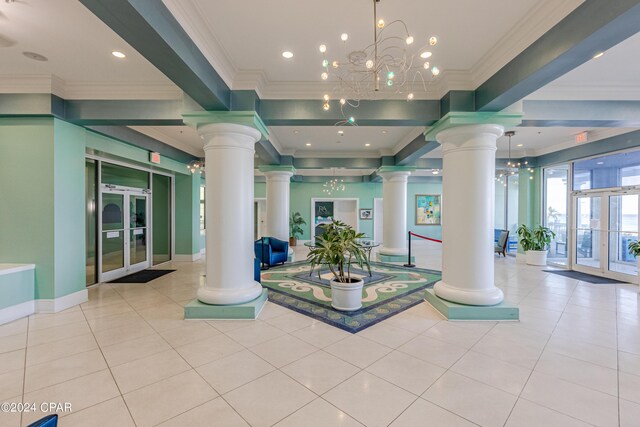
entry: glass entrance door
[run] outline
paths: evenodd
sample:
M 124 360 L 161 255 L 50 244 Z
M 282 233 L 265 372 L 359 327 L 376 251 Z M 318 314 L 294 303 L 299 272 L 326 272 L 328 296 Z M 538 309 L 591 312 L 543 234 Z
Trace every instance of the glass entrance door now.
M 100 282 L 108 281 L 149 267 L 148 226 L 148 195 L 144 193 L 125 190 L 121 190 L 105 187 L 101 193 L 101 217 L 100 250 L 101 257 L 100 264 Z
M 630 242 L 638 240 L 639 222 L 639 207 L 640 199 L 637 192 L 625 191 L 616 191 L 600 192 L 574 196 L 575 215 L 574 224 L 575 239 L 573 244 L 574 266 L 575 270 L 623 281 L 635 282 L 638 271 L 636 258 L 629 253 L 628 246 Z

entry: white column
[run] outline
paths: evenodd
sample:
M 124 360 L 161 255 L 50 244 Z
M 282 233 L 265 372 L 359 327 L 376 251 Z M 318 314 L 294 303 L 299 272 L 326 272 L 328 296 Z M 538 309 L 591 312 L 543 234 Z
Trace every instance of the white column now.
M 398 256 L 407 255 L 407 184 L 410 171 L 402 170 L 404 171 L 387 171 L 377 172 L 383 177 L 383 246 L 380 247 L 379 253 L 385 255 L 394 255 Z
M 267 215 L 267 223 L 266 230 L 267 236 L 276 238 L 281 240 L 288 241 L 289 237 L 290 194 L 290 180 L 293 175 L 293 171 L 279 171 L 275 170 L 264 172 L 266 177 Z
M 436 139 L 442 144 L 443 158 L 442 236 L 443 243 L 442 280 L 433 287 L 438 297 L 454 302 L 469 305 L 494 305 L 502 302 L 504 297 L 502 291 L 494 285 L 494 246 L 493 242 L 494 226 L 495 192 L 494 184 L 496 141 L 503 133 L 504 129 L 501 125 L 483 124 L 453 127 L 438 133 Z
M 245 303 L 258 297 L 262 291 L 261 285 L 254 281 L 254 225 L 253 220 L 254 204 L 254 146 L 261 136 L 259 131 L 251 127 L 237 124 L 218 123 L 199 125 L 197 130 L 205 141 L 206 183 L 206 209 L 205 214 L 207 226 L 206 239 L 206 284 L 198 289 L 197 296 L 200 301 L 207 304 L 228 305 Z

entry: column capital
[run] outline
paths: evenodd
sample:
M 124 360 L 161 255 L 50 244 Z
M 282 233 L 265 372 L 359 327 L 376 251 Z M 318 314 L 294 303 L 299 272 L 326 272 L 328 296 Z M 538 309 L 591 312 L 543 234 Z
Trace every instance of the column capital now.
M 267 165 L 263 165 L 257 169 L 264 174 L 268 179 L 279 177 L 285 178 L 288 180 L 296 173 L 296 169 L 292 166 Z
M 417 169 L 413 167 L 397 166 L 382 166 L 376 170 L 376 173 L 381 176 L 385 180 L 395 180 L 399 179 L 405 181 L 407 180 L 409 175 Z
M 440 142 L 439 135 L 442 132 L 449 129 L 473 125 L 495 125 L 505 127 L 511 127 L 519 125 L 522 121 L 523 113 L 485 112 L 450 112 L 429 128 L 424 134 L 427 141 L 436 141 Z
M 199 130 L 206 125 L 221 124 L 226 124 L 239 125 L 252 128 L 259 132 L 256 140 L 260 140 L 261 138 L 268 139 L 269 133 L 265 124 L 255 111 L 200 111 L 196 112 L 183 113 L 183 119 L 184 123 Z

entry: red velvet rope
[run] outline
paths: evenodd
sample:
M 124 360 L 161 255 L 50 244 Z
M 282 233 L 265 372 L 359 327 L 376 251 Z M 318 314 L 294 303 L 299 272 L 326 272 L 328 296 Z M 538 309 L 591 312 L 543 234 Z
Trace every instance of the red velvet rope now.
M 442 240 L 435 239 L 424 236 L 411 232 L 409 232 L 409 234 L 423 239 L 432 241 L 440 243 L 442 243 Z

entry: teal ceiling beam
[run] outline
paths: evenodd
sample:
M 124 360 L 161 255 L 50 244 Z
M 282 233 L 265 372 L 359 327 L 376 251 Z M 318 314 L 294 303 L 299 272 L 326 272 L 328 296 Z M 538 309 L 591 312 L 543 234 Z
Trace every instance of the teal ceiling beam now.
M 312 169 L 335 168 L 360 169 L 378 169 L 381 165 L 381 158 L 293 158 L 293 166 L 297 169 Z
M 640 101 L 532 101 L 524 100 L 523 105 L 524 116 L 522 126 L 535 127 L 561 126 L 566 127 L 640 127 Z
M 188 163 L 199 158 L 190 154 L 136 131 L 127 127 L 119 126 L 88 126 L 87 129 L 97 133 L 152 152 L 158 152 L 162 156 L 184 163 Z
M 607 138 L 593 142 L 579 145 L 569 148 L 529 159 L 532 166 L 543 166 L 555 164 L 583 158 L 607 154 L 616 151 L 640 147 L 640 130 Z
M 500 111 L 593 58 L 596 54 L 603 52 L 640 31 L 640 0 L 586 0 L 572 12 L 476 89 L 476 109 L 480 111 Z
M 237 90 L 231 92 L 231 102 L 230 109 L 233 111 L 254 111 L 260 115 L 260 104 L 261 100 L 255 91 L 251 90 Z
M 435 141 L 426 141 L 425 136 L 421 134 L 413 140 L 399 151 L 394 157 L 394 161 L 395 165 L 404 166 L 413 165 L 423 156 L 440 145 Z
M 173 16 L 161 0 L 79 0 L 86 7 L 171 80 L 181 89 L 206 110 L 229 110 L 231 101 L 230 89 Z
M 385 100 L 361 101 L 358 108 L 345 108 L 342 112 L 338 100 L 330 101 L 331 108 L 327 111 L 322 109 L 323 100 L 268 100 L 262 99 L 260 103 L 260 116 L 267 126 L 332 126 L 345 121 L 350 117 L 354 117 L 356 125 L 363 126 L 428 126 L 440 119 L 440 100 L 415 100 L 408 102 L 404 100 Z
M 443 163 L 441 158 L 421 158 L 412 165 L 417 169 L 442 169 Z
M 440 114 L 443 118 L 448 112 L 471 112 L 475 111 L 475 91 L 469 90 L 463 91 L 459 90 L 457 91 L 450 91 L 440 99 Z
M 148 126 L 174 126 L 183 125 L 182 113 L 184 104 L 182 100 L 67 100 L 65 104 L 65 120 L 78 124 L 87 126 L 91 125 Z
M 255 149 L 256 153 L 259 157 L 261 161 L 261 164 L 268 165 L 281 165 L 281 156 L 275 147 L 271 143 L 271 142 L 263 138 L 255 144 Z
M 65 101 L 57 96 L 50 94 L 0 94 L 0 117 L 23 116 L 54 116 L 60 118 L 64 118 L 65 112 Z

